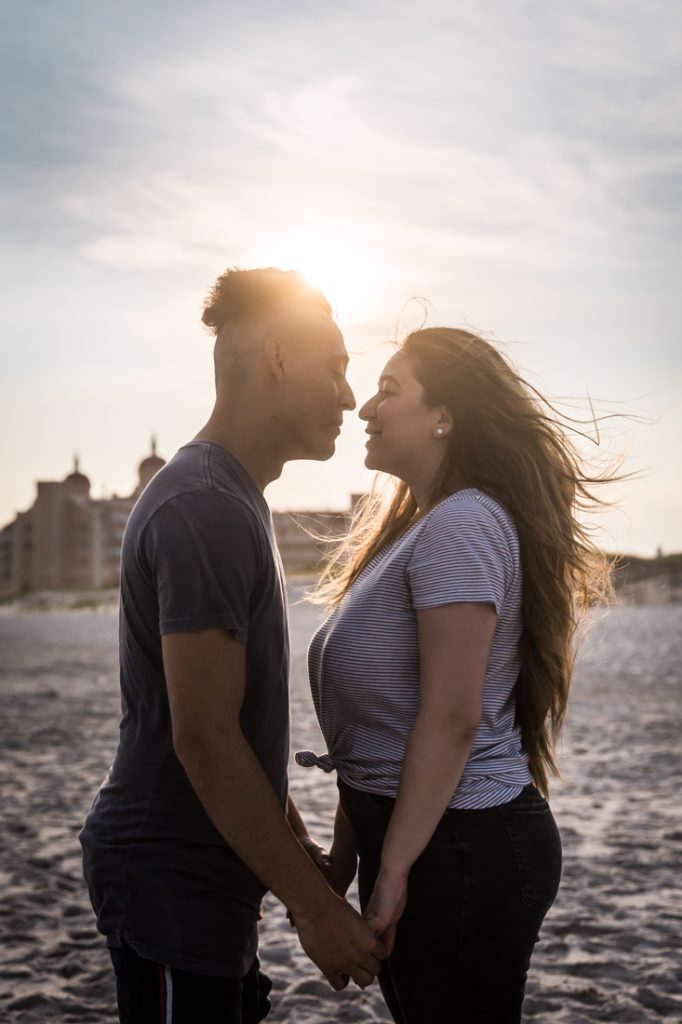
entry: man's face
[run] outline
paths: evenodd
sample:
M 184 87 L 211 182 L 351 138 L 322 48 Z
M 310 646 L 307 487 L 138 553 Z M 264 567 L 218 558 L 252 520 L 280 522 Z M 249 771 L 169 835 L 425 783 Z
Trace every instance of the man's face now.
M 333 455 L 344 412 L 355 408 L 355 399 L 345 376 L 348 362 L 348 356 L 341 333 L 329 315 L 320 310 L 308 308 L 287 313 L 281 333 L 284 373 L 276 414 L 283 432 L 282 439 L 287 459 L 305 459 L 326 460 Z

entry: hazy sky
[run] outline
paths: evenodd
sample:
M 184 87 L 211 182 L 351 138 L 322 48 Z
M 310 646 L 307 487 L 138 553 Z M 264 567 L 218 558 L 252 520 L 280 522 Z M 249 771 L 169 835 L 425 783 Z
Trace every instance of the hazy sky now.
M 77 451 L 95 493 L 129 492 L 153 431 L 166 458 L 199 428 L 212 403 L 211 339 L 200 323 L 202 300 L 215 277 L 228 265 L 277 265 L 305 270 L 327 290 L 353 355 L 351 381 L 360 400 L 368 396 L 389 348 L 381 344 L 422 319 L 413 295 L 430 300 L 428 322 L 470 326 L 495 339 L 549 396 L 570 397 L 586 410 L 588 392 L 598 412 L 635 412 L 646 420 L 611 421 L 597 455 L 629 450 L 626 466 L 641 478 L 612 492 L 622 510 L 603 519 L 603 546 L 643 553 L 682 548 L 681 427 L 682 6 L 675 0 L 528 0 L 308 3 L 150 2 L 76 0 L 4 0 L 0 49 L 1 232 L 0 335 L 3 345 L 1 525 L 33 501 L 35 479 L 61 479 Z M 367 486 L 362 426 L 351 416 L 331 463 L 295 463 L 266 493 L 274 508 L 344 507 L 349 492 Z

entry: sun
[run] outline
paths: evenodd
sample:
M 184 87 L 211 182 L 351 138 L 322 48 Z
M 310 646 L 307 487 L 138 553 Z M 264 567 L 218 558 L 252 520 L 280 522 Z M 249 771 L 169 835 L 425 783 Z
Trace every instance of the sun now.
M 283 270 L 298 270 L 314 286 L 322 290 L 337 315 L 344 319 L 359 320 L 369 313 L 378 278 L 378 268 L 374 260 L 368 255 L 342 231 L 330 229 L 323 231 L 293 233 L 274 240 L 260 249 L 254 265 L 275 266 Z

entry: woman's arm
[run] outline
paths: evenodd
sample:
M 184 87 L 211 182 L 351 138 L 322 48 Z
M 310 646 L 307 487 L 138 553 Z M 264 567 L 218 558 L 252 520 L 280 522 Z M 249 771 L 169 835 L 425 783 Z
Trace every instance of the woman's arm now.
M 332 866 L 327 880 L 338 895 L 344 897 L 357 871 L 357 856 L 355 836 L 351 825 L 338 802 L 334 826 L 334 836 L 330 855 Z
M 405 907 L 408 874 L 412 865 L 429 841 L 458 784 L 476 734 L 480 718 L 486 666 L 497 619 L 494 605 L 479 603 L 457 603 L 417 611 L 420 658 L 420 707 L 408 741 L 398 795 L 383 845 L 380 872 L 365 915 L 390 952 L 397 922 Z
M 286 816 L 289 824 L 295 836 L 308 855 L 325 877 L 331 885 L 330 877 L 332 863 L 329 855 L 311 836 L 291 796 L 289 794 L 287 805 Z
M 352 828 L 339 803 L 337 807 L 334 824 L 334 833 L 332 847 L 328 854 L 310 835 L 292 798 L 289 795 L 287 807 L 287 819 L 297 839 L 325 877 L 330 885 L 338 895 L 344 896 L 355 876 L 357 865 L 357 858 L 355 837 Z

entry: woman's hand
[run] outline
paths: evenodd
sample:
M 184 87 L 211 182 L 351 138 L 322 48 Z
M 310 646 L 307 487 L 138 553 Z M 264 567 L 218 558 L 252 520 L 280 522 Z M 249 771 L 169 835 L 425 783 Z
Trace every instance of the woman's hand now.
M 364 915 L 369 925 L 383 944 L 386 950 L 387 956 L 391 953 L 394 945 L 397 925 L 406 905 L 407 899 L 407 876 L 380 871 L 375 883 L 373 892 Z
M 326 880 L 330 887 L 334 888 L 334 884 L 332 874 L 333 865 L 330 856 L 325 849 L 318 844 L 306 831 L 304 834 L 297 835 L 297 839 L 300 844 Z M 287 910 L 287 918 L 292 928 L 297 927 L 291 911 Z
M 318 869 L 328 881 L 331 868 L 331 863 L 329 855 L 310 835 L 291 797 L 289 795 L 286 814 L 288 822 L 298 841 Z
M 330 878 L 331 870 L 331 860 L 328 853 L 310 836 L 301 816 L 296 807 L 291 796 L 289 796 L 287 806 L 286 814 L 288 822 L 298 841 L 330 886 L 333 886 Z M 287 917 L 292 927 L 296 926 L 290 911 L 287 911 Z
M 332 870 L 332 861 L 329 853 L 314 840 L 307 832 L 305 835 L 297 837 L 299 842 L 318 869 L 323 875 L 327 881 L 331 884 L 330 878 Z

